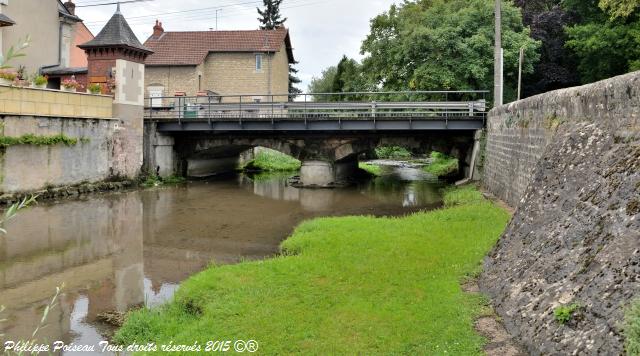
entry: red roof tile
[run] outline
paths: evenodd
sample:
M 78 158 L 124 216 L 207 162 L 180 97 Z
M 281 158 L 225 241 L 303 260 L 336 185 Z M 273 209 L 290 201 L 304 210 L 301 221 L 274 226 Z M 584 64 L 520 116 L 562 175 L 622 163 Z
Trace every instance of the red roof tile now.
M 165 32 L 157 38 L 151 36 L 143 45 L 155 52 L 146 59 L 146 65 L 198 65 L 203 62 L 210 52 L 276 52 L 285 47 L 291 64 L 294 60 L 288 29 L 284 28 L 273 30 L 229 31 L 205 31 L 183 32 Z

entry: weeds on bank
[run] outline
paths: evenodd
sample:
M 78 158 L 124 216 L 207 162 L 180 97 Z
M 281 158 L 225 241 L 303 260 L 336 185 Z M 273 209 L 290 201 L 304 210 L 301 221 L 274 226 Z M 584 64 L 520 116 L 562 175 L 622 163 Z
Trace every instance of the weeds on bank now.
M 627 312 L 625 316 L 624 334 L 625 336 L 625 347 L 626 351 L 629 356 L 640 356 L 640 299 L 633 302 L 630 308 Z
M 149 175 L 143 179 L 141 185 L 147 188 L 156 187 L 166 185 L 177 185 L 186 183 L 186 178 L 178 176 L 173 175 L 165 178 L 152 174 L 154 175 Z
M 382 172 L 382 168 L 380 166 L 361 162 L 359 164 L 359 168 L 375 176 L 380 176 Z
M 298 160 L 292 157 L 277 151 L 268 149 L 263 149 L 258 152 L 253 160 L 247 163 L 244 168 L 246 170 L 256 170 L 268 172 L 275 172 L 296 171 L 301 168 L 301 162 Z
M 458 159 L 451 157 L 439 152 L 433 151 L 430 156 L 432 162 L 424 168 L 425 171 L 437 177 L 443 177 L 458 172 L 459 168 L 459 163 Z

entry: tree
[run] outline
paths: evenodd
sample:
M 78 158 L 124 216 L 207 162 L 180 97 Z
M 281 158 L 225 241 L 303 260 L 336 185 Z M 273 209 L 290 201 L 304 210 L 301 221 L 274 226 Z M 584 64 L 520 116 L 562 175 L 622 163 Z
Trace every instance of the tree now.
M 331 93 L 333 84 L 337 71 L 337 66 L 331 66 L 324 70 L 323 71 L 320 77 L 313 77 L 310 84 L 309 83 L 308 91 L 313 94 L 322 93 Z M 319 101 L 323 100 L 323 97 L 317 97 L 316 100 Z
M 391 10 L 371 20 L 371 31 L 363 43 L 361 50 L 366 56 L 363 63 L 368 80 L 373 87 L 388 90 L 433 90 L 444 89 L 463 90 L 492 88 L 493 82 L 494 0 L 420 0 L 391 6 Z M 530 38 L 528 29 L 523 26 L 520 10 L 508 1 L 503 4 L 503 43 L 505 62 L 505 99 L 513 99 L 516 95 L 519 49 L 524 47 L 527 60 L 523 68 L 525 73 L 531 73 L 539 57 L 538 50 L 540 43 Z
M 284 0 L 263 0 L 264 9 L 257 8 L 258 13 L 260 16 L 258 19 L 260 23 L 260 29 L 265 30 L 273 30 L 283 26 L 287 19 L 288 18 L 282 18 L 280 11 L 280 6 Z M 297 61 L 289 65 L 289 76 L 288 93 L 290 94 L 289 99 L 291 101 L 295 99 L 297 95 L 302 93 L 302 90 L 301 90 L 295 86 L 301 82 L 300 78 L 296 75 L 299 71 L 293 66 L 298 63 Z
M 295 62 L 295 63 L 289 65 L 289 94 L 292 94 L 291 99 L 294 99 L 297 95 L 302 93 L 303 91 L 295 86 L 297 84 L 301 83 L 301 80 L 296 74 L 300 71 L 294 67 L 294 64 L 296 64 L 299 62 Z
M 632 14 L 640 5 L 640 0 L 600 0 L 599 7 L 604 11 L 610 14 L 613 19 L 620 17 L 626 18 Z
M 258 18 L 261 25 L 259 29 L 266 30 L 272 30 L 277 28 L 283 26 L 287 19 L 287 18 L 282 19 L 280 12 L 280 6 L 283 0 L 263 0 L 264 9 L 257 8 L 258 14 L 262 17 Z
M 576 53 L 578 64 L 578 69 L 583 83 L 589 83 L 640 69 L 640 20 L 635 6 L 631 6 L 634 1 L 628 0 L 618 0 L 614 1 L 606 0 L 565 0 L 565 6 L 577 12 L 580 17 L 579 23 L 566 28 L 568 37 L 567 46 Z M 603 8 L 609 10 L 606 13 Z
M 522 9 L 524 25 L 530 27 L 532 38 L 541 42 L 540 55 L 540 60 L 535 66 L 534 72 L 524 76 L 523 81 L 523 97 L 529 96 L 553 90 L 577 85 L 580 81 L 577 71 L 577 62 L 574 53 L 566 47 L 567 36 L 565 32 L 565 27 L 575 24 L 577 19 L 574 11 L 568 10 L 561 6 L 562 0 L 518 0 L 514 3 Z M 525 57 L 525 61 L 530 60 Z

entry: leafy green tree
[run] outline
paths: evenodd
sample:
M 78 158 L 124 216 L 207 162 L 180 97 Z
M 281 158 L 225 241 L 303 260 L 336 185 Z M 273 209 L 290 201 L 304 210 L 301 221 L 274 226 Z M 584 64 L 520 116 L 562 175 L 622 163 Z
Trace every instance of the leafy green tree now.
M 578 60 L 578 69 L 583 83 L 589 83 L 640 69 L 640 19 L 636 10 L 623 17 L 614 14 L 624 14 L 629 7 L 616 7 L 621 1 L 573 0 L 565 0 L 564 4 L 567 8 L 577 12 L 581 18 L 580 23 L 569 27 L 566 30 L 568 36 L 567 47 L 575 52 Z M 603 8 L 610 10 L 611 12 L 604 12 Z M 623 1 L 628 5 L 632 1 Z
M 364 41 L 361 51 L 368 56 L 364 60 L 364 72 L 373 86 L 389 90 L 431 90 L 442 89 L 463 90 L 492 88 L 493 82 L 494 0 L 417 0 L 391 6 L 390 10 L 371 21 L 371 32 Z M 505 80 L 505 100 L 514 99 L 516 95 L 519 48 L 524 48 L 527 60 L 523 69 L 525 73 L 531 73 L 539 57 L 538 50 L 540 43 L 530 38 L 528 29 L 523 26 L 521 11 L 510 2 L 504 2 L 502 13 Z
M 366 82 L 362 70 L 362 66 L 356 60 L 343 56 L 340 62 L 338 63 L 335 76 L 333 78 L 331 89 L 331 93 L 340 93 L 359 92 L 366 91 Z M 358 100 L 362 98 L 362 95 L 337 95 L 332 97 L 332 100 L 337 101 L 341 101 Z
M 337 66 L 331 66 L 324 70 L 320 76 L 321 77 L 313 77 L 309 85 L 308 89 L 309 93 L 315 94 L 320 93 L 331 93 L 333 84 L 337 71 Z M 314 98 L 319 101 L 324 99 L 321 97 Z
M 600 0 L 599 5 L 602 10 L 610 14 L 612 18 L 624 17 L 623 18 L 630 16 L 640 5 L 640 0 Z
M 259 29 L 266 30 L 272 30 L 277 28 L 283 26 L 287 19 L 288 18 L 282 18 L 280 11 L 280 6 L 284 0 L 263 0 L 264 9 L 257 8 L 258 13 L 260 16 L 258 19 L 261 25 Z

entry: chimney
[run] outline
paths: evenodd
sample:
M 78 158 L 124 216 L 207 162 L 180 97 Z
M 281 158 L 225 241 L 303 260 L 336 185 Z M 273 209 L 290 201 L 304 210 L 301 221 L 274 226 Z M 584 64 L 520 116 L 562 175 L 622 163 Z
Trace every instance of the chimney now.
M 75 16 L 75 11 L 76 5 L 71 1 L 73 0 L 68 0 L 68 1 L 64 3 L 65 8 L 67 9 L 70 14 Z
M 154 27 L 153 28 L 153 37 L 155 38 L 159 38 L 164 32 L 164 30 L 162 26 L 162 23 L 157 20 L 156 19 L 156 23 Z

